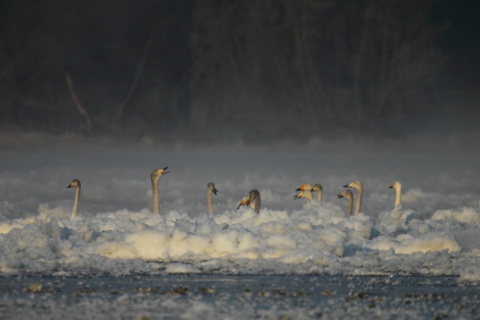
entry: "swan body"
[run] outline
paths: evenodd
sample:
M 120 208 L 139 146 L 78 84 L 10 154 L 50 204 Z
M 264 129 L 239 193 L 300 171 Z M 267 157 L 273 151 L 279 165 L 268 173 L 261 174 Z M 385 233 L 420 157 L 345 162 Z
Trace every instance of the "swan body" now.
M 67 187 L 68 188 L 74 188 L 76 189 L 75 194 L 74 202 L 71 216 L 73 217 L 77 216 L 78 210 L 79 201 L 81 188 L 81 184 L 79 180 L 78 179 L 74 179 Z
M 160 214 L 159 207 L 159 190 L 158 183 L 161 176 L 165 174 L 169 173 L 169 171 L 165 171 L 169 168 L 168 167 L 164 167 L 164 168 L 154 170 L 151 174 L 152 192 L 152 210 L 153 214 Z
M 307 200 L 307 202 L 310 202 L 312 199 L 312 193 L 310 191 L 306 190 L 305 191 L 301 191 L 297 193 L 294 197 L 295 199 L 299 199 L 303 198 Z
M 346 185 L 343 186 L 346 188 L 352 188 L 357 190 L 358 192 L 355 209 L 355 214 L 360 213 L 361 209 L 363 194 L 363 184 L 361 181 L 357 180 L 355 180 Z
M 213 215 L 213 208 L 212 197 L 212 193 L 216 195 L 218 191 L 215 187 L 214 183 L 210 182 L 207 185 L 207 197 L 208 213 L 209 215 Z
M 353 193 L 349 190 L 345 190 L 340 194 L 339 193 L 338 198 L 344 198 L 348 199 L 349 203 L 348 210 L 348 214 L 352 215 L 353 206 L 354 198 Z
M 395 181 L 388 187 L 393 189 L 396 191 L 395 206 L 396 207 L 398 207 L 401 203 L 401 198 L 402 186 L 400 182 L 396 181 Z
M 253 189 L 249 192 L 249 196 L 247 197 L 242 198 L 241 202 L 237 208 L 238 209 L 242 206 L 251 206 L 252 210 L 253 208 L 257 214 L 260 212 L 261 206 L 261 198 L 260 194 L 258 190 Z

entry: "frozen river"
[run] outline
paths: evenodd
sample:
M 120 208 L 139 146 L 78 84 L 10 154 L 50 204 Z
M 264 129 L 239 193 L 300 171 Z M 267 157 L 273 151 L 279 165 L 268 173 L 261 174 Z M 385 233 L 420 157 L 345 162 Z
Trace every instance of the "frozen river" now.
M 29 319 L 76 318 L 80 319 L 231 318 L 270 318 L 274 319 L 329 318 L 478 318 L 480 267 L 480 169 L 480 157 L 474 149 L 465 149 L 413 146 L 403 143 L 344 142 L 340 145 L 316 143 L 302 146 L 288 144 L 280 146 L 180 146 L 165 148 L 142 144 L 127 145 L 70 138 L 65 141 L 47 141 L 35 136 L 29 141 L 8 146 L 1 145 L 0 168 L 0 317 Z M 364 189 L 361 213 L 352 216 L 346 213 L 348 201 L 336 197 L 353 180 L 362 180 Z M 168 166 L 170 173 L 160 179 L 160 215 L 152 214 L 150 171 Z M 295 189 L 305 183 L 322 183 L 324 192 L 322 201 L 294 199 Z M 258 189 L 262 198 L 262 208 L 258 214 L 248 206 L 237 209 L 240 201 L 252 189 Z M 80 179 L 82 186 L 78 216 L 71 217 L 74 192 L 66 188 L 72 179 Z M 211 180 L 219 191 L 213 197 L 214 216 L 207 215 L 206 186 Z M 394 207 L 395 192 L 388 188 L 395 180 L 403 183 L 402 204 Z

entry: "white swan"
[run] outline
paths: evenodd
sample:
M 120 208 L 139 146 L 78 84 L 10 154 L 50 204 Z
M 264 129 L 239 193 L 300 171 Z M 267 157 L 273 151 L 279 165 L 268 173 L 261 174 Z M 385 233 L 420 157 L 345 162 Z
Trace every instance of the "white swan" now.
M 349 200 L 348 213 L 348 214 L 352 215 L 353 206 L 354 198 L 353 193 L 349 190 L 344 190 L 340 195 L 339 193 L 338 198 L 345 198 Z
M 309 184 L 304 184 L 295 190 L 303 192 L 301 191 L 317 192 L 317 199 L 320 203 L 322 201 L 323 193 L 323 189 L 321 185 L 321 184 L 316 183 L 313 187 Z
M 154 170 L 151 174 L 152 192 L 152 205 L 153 209 L 152 210 L 153 214 L 158 214 L 160 213 L 159 208 L 159 190 L 158 183 L 161 176 L 170 172 L 166 171 L 169 167 L 165 167 L 163 168 Z
M 74 202 L 71 216 L 73 217 L 77 216 L 78 210 L 79 201 L 81 188 L 81 184 L 79 180 L 78 179 L 74 179 L 67 187 L 68 188 L 74 188 L 76 189 L 75 194 Z
M 402 186 L 400 182 L 396 181 L 392 183 L 393 184 L 388 187 L 394 189 L 395 189 L 396 193 L 395 203 L 395 207 L 399 206 L 401 203 L 401 198 Z
M 363 196 L 363 184 L 361 181 L 357 180 L 355 180 L 346 185 L 343 186 L 347 188 L 352 188 L 357 190 L 358 192 L 357 200 L 356 201 L 355 214 L 360 213 L 361 209 L 362 200 Z
M 212 193 L 216 195 L 218 191 L 215 187 L 215 186 L 213 182 L 209 182 L 207 185 L 207 197 L 208 213 L 209 215 L 213 215 L 213 208 L 212 197 Z
M 303 198 L 307 200 L 307 202 L 310 202 L 312 199 L 312 193 L 310 191 L 306 190 L 304 191 L 299 191 L 294 197 L 294 199 L 299 199 Z
M 249 196 L 247 197 L 242 198 L 241 202 L 237 208 L 238 209 L 242 206 L 248 206 L 250 205 L 252 209 L 254 209 L 257 214 L 260 212 L 261 206 L 261 198 L 260 194 L 258 190 L 253 189 L 249 192 Z

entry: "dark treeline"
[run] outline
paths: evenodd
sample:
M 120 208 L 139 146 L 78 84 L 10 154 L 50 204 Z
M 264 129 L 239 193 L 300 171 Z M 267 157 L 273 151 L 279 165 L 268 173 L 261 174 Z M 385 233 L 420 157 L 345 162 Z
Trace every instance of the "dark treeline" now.
M 166 1 L 160 0 L 124 1 L 2 0 L 0 6 L 0 125 L 57 132 L 76 132 L 89 135 L 111 134 L 138 137 L 148 134 L 159 134 L 168 139 L 197 139 L 210 138 L 227 141 L 295 137 L 300 138 L 345 130 L 349 132 L 394 132 L 415 120 L 439 109 L 439 81 L 449 60 L 447 54 L 439 45 L 439 39 L 446 30 L 446 24 L 431 17 L 439 1 L 371 0 L 350 1 L 332 0 L 204 0 Z

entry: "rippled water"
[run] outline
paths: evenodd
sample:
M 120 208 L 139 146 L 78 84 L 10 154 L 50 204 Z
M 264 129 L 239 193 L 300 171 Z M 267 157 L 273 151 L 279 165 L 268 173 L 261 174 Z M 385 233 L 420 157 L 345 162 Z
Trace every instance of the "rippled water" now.
M 2 318 L 29 319 L 172 319 L 184 318 L 189 319 L 208 318 L 213 319 L 238 318 L 292 319 L 313 318 L 335 319 L 344 318 L 410 319 L 477 318 L 480 314 L 480 287 L 476 285 L 459 283 L 456 277 L 410 276 L 387 276 L 375 277 L 311 275 L 306 276 L 290 275 L 285 276 L 245 275 L 138 275 L 123 277 L 99 276 L 73 277 L 33 276 L 21 277 L 0 277 L 0 312 Z

